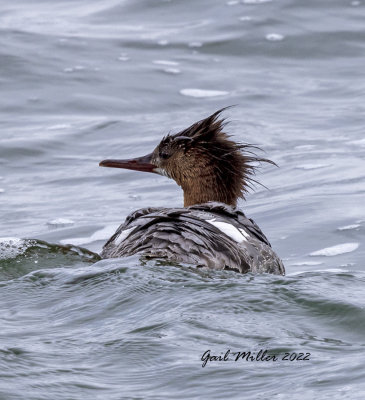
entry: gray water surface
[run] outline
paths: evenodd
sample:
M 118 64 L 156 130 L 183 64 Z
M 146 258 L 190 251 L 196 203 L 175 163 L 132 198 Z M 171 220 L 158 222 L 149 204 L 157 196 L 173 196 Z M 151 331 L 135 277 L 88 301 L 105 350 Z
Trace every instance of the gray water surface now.
M 285 0 L 259 1 L 177 0 L 23 1 L 0 1 L 0 232 L 0 346 L 0 399 L 212 399 L 230 398 L 241 399 L 363 399 L 365 394 L 365 305 L 364 294 L 365 270 L 365 1 L 337 0 L 303 1 Z M 239 206 L 258 223 L 284 261 L 287 277 L 241 275 L 230 272 L 200 271 L 190 266 L 140 260 L 136 257 L 101 261 L 96 254 L 129 212 L 145 206 L 182 206 L 182 192 L 174 182 L 158 175 L 98 168 L 98 162 L 106 158 L 124 158 L 148 154 L 168 131 L 175 132 L 227 105 L 237 105 L 223 114 L 231 121 L 226 130 L 238 141 L 257 144 L 279 167 L 264 165 L 256 177 L 265 186 L 257 186 Z M 261 349 L 278 357 L 278 361 L 234 360 L 234 352 L 250 351 L 256 355 Z M 202 355 L 207 351 L 222 358 L 229 349 L 229 361 L 210 361 L 203 367 Z M 285 353 L 311 353 L 308 360 L 283 360 Z

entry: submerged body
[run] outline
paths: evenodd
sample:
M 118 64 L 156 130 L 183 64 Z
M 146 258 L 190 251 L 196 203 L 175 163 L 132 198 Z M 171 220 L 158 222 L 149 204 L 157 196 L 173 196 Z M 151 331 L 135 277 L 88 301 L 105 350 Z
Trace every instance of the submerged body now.
M 236 206 L 238 197 L 244 197 L 255 170 L 253 162 L 272 162 L 255 156 L 250 150 L 252 146 L 239 144 L 233 141 L 222 131 L 224 120 L 218 120 L 221 109 L 209 117 L 192 125 L 187 129 L 175 135 L 165 137 L 152 153 L 143 157 L 127 160 L 107 160 L 100 162 L 101 166 L 129 169 L 160 174 L 174 179 L 184 192 L 184 208 L 146 208 L 133 212 L 106 243 L 100 255 L 104 258 L 122 257 L 136 254 L 215 269 L 231 269 L 243 273 L 251 272 L 260 273 L 285 274 L 285 269 L 280 259 L 275 253 L 266 237 L 252 219 L 248 219 Z
M 243 273 L 251 272 L 260 273 L 285 274 L 284 265 L 272 249 L 268 240 L 252 219 L 248 219 L 241 211 L 224 204 L 212 202 L 184 208 L 146 208 L 138 210 L 129 215 L 126 220 L 104 246 L 101 256 L 105 258 L 128 256 L 139 253 L 152 258 L 163 258 L 176 262 L 181 262 L 214 269 L 231 269 Z

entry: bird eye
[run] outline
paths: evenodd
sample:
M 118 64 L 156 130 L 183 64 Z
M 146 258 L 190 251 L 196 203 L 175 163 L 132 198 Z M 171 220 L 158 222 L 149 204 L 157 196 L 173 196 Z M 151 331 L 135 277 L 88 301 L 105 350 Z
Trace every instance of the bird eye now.
M 160 152 L 159 156 L 160 156 L 161 159 L 165 159 L 169 158 L 169 154 L 165 152 Z

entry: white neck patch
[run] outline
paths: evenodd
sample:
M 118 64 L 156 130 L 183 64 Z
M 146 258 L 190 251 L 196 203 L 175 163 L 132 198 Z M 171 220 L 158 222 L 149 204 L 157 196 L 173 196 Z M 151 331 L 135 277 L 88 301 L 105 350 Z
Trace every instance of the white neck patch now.
M 154 172 L 163 176 L 165 176 L 169 178 L 171 178 L 168 174 L 165 169 L 157 167 L 158 168 L 154 168 L 153 170 Z

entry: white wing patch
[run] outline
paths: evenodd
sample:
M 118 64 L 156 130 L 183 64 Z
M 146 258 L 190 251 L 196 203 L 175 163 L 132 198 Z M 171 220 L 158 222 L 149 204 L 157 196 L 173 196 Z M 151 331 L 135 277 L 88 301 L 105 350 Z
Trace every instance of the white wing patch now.
M 245 238 L 246 239 L 250 237 L 250 236 L 244 229 L 240 228 L 239 229 L 239 230 Z
M 238 229 L 231 224 L 224 222 L 218 221 L 217 222 L 215 218 L 211 220 L 207 220 L 205 221 L 209 223 L 216 227 L 222 232 L 234 240 L 239 243 L 243 241 L 247 241 L 247 239 L 249 236 L 242 228 Z
M 132 227 L 122 231 L 118 237 L 114 240 L 115 245 L 119 245 L 129 234 L 131 231 L 135 229 L 135 227 Z

